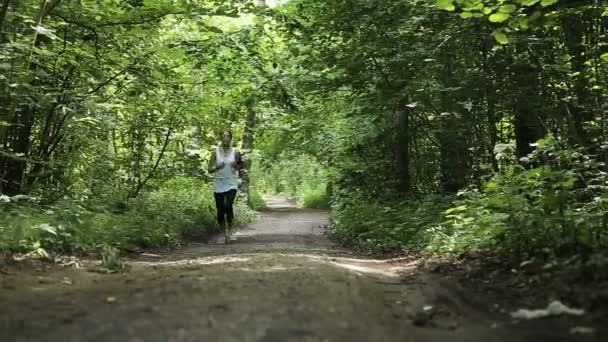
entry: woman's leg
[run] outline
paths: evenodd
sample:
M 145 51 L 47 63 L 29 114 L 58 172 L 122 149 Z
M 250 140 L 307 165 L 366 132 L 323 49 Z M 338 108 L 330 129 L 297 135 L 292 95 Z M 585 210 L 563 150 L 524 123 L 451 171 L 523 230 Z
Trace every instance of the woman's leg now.
M 226 195 L 226 211 L 227 221 L 229 226 L 232 226 L 234 221 L 234 211 L 233 206 L 235 199 L 237 191 L 236 188 L 225 193 Z
M 225 208 L 226 197 L 226 193 L 218 193 L 214 192 L 214 196 L 216 205 L 217 215 L 217 221 L 221 228 L 222 227 L 224 226 L 225 220 L 226 211 Z

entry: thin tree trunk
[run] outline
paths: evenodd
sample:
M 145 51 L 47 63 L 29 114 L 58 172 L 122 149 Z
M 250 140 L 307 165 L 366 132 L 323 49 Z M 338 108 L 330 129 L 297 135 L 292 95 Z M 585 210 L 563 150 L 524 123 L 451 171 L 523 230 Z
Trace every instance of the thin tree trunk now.
M 5 20 L 11 0 L 4 0 L 0 9 L 0 42 L 4 42 L 4 38 L 2 36 L 3 29 L 3 25 Z
M 250 192 L 250 173 L 252 165 L 252 159 L 246 155 L 250 155 L 254 147 L 254 134 L 256 119 L 255 103 L 252 97 L 247 102 L 247 112 L 246 123 L 243 140 L 242 151 L 242 157 L 244 156 L 241 173 L 242 185 L 242 189 L 247 205 L 251 207 L 252 206 Z
M 516 79 L 515 85 L 517 89 L 516 93 L 517 97 L 514 101 L 514 131 L 515 135 L 517 156 L 521 158 L 533 151 L 532 144 L 545 136 L 546 130 L 540 113 L 542 113 L 542 99 L 540 94 L 538 77 L 540 70 L 524 62 L 519 64 L 515 64 L 511 67 Z
M 4 156 L 2 162 L 3 169 L 0 172 L 4 176 L 4 180 L 0 184 L 0 192 L 12 195 L 21 193 L 28 164 L 27 159 L 29 156 L 31 140 L 32 130 L 37 112 L 35 112 L 35 107 L 26 97 L 16 107 L 13 113 L 10 128 L 7 135 L 7 141 L 11 141 L 11 153 L 15 156 Z M 43 21 L 52 9 L 56 7 L 62 0 L 42 0 L 39 11 L 34 18 L 37 25 L 41 25 Z M 26 70 L 33 72 L 37 66 L 32 61 L 32 56 L 34 49 L 32 48 L 32 52 L 26 62 Z M 32 46 L 35 47 L 40 44 L 40 37 L 35 30 L 32 41 Z
M 409 147 L 410 139 L 410 108 L 401 103 L 397 108 L 395 113 L 396 127 L 397 127 L 395 141 L 395 156 L 397 175 L 400 193 L 406 194 L 411 191 L 411 178 L 409 166 L 410 158 L 410 145 Z
M 457 112 L 455 93 L 447 93 L 442 96 L 441 101 L 443 113 L 440 124 L 439 136 L 441 160 L 440 162 L 441 178 L 440 177 L 441 189 L 445 192 L 454 193 L 466 186 L 466 181 L 468 173 L 468 152 L 464 124 L 465 119 Z M 444 87 L 452 87 L 456 85 L 456 81 L 454 78 L 454 56 L 443 54 L 442 57 L 445 69 L 442 74 L 442 82 Z
M 581 145 L 588 145 L 590 140 L 584 126 L 585 122 L 593 121 L 593 96 L 589 88 L 585 63 L 587 62 L 585 43 L 585 35 L 589 25 L 585 15 L 566 15 L 563 22 L 563 27 L 565 34 L 565 45 L 571 57 L 572 71 L 575 73 L 573 85 L 573 91 L 576 97 L 569 107 L 568 105 L 571 122 L 572 130 L 571 136 L 573 141 Z

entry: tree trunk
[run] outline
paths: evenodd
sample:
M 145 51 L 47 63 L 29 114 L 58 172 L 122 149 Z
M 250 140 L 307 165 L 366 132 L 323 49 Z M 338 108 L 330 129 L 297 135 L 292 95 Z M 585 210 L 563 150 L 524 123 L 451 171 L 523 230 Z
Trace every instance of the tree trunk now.
M 407 195 L 411 190 L 411 177 L 409 168 L 410 152 L 409 142 L 410 138 L 409 129 L 410 109 L 401 103 L 397 108 L 395 114 L 396 125 L 395 148 L 395 158 L 398 183 L 400 192 Z
M 11 125 L 6 135 L 6 140 L 3 145 L 10 143 L 10 148 L 8 151 L 13 155 L 6 155 L 0 158 L 0 192 L 10 195 L 15 195 L 22 192 L 24 178 L 28 166 L 27 161 L 30 151 L 32 129 L 37 113 L 36 108 L 36 104 L 31 103 L 30 99 L 25 97 L 16 105 L 10 121 Z M 52 9 L 58 5 L 62 0 L 44 0 L 41 4 L 40 8 L 34 19 L 37 25 L 41 25 L 43 21 Z M 38 67 L 29 57 L 26 62 L 25 69 L 33 72 Z M 32 43 L 35 48 L 40 44 L 40 35 L 34 32 Z M 3 5 L 9 6 L 7 1 Z M 36 81 L 32 81 L 34 86 Z
M 6 17 L 11 0 L 4 0 L 1 7 L 0 8 L 0 42 L 5 42 L 4 37 L 2 37 L 4 30 L 3 32 L 3 27 L 4 21 Z
M 456 107 L 456 99 L 458 94 L 451 92 L 442 94 L 441 103 L 442 108 L 445 112 L 441 114 L 440 121 L 439 138 L 441 159 L 440 164 L 441 177 L 440 180 L 441 189 L 445 192 L 454 193 L 466 186 L 466 181 L 469 170 L 468 160 L 469 158 L 464 123 L 466 121 L 461 115 Z M 441 80 L 445 88 L 458 86 L 453 73 L 454 66 L 453 65 L 455 56 L 444 53 L 441 57 L 445 68 L 441 76 Z
M 539 87 L 539 74 L 540 70 L 536 67 L 526 63 L 521 63 L 512 65 L 512 70 L 516 78 L 515 86 L 517 90 L 515 91 L 516 97 L 514 100 L 514 131 L 515 135 L 517 156 L 521 158 L 533 151 L 532 144 L 545 136 L 546 130 L 541 116 L 542 110 L 542 100 Z
M 251 153 L 254 147 L 254 134 L 256 119 L 255 103 L 253 99 L 249 99 L 246 104 L 247 110 L 246 124 L 244 132 L 242 151 L 243 165 L 242 163 L 241 175 L 242 183 L 241 188 L 248 206 L 252 207 L 250 192 L 250 172 L 252 164 Z
M 583 146 L 588 145 L 590 138 L 585 130 L 584 123 L 593 120 L 594 115 L 592 110 L 594 101 L 587 78 L 586 61 L 585 35 L 589 26 L 588 18 L 584 15 L 575 15 L 573 14 L 564 16 L 563 27 L 565 34 L 565 45 L 571 58 L 572 71 L 575 73 L 573 85 L 573 90 L 575 97 L 574 101 L 570 103 L 569 110 L 571 125 L 571 140 Z
M 450 193 L 454 193 L 466 186 L 466 181 L 469 170 L 467 143 L 464 136 L 463 119 L 456 113 L 446 113 L 446 117 L 441 119 L 439 136 L 441 161 L 440 160 L 441 179 L 440 177 L 441 189 L 445 192 Z

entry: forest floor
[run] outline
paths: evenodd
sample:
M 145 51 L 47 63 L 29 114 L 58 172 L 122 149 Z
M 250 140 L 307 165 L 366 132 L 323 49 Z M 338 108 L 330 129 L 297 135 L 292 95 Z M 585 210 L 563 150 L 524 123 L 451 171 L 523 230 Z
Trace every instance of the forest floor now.
M 95 266 L 95 261 L 82 261 L 80 268 L 38 263 L 18 263 L 0 268 L 0 341 L 246 341 L 269 342 L 308 341 L 502 341 L 607 341 L 606 307 L 595 308 L 579 316 L 566 316 L 520 321 L 511 318 L 510 313 L 525 304 L 547 306 L 542 286 L 529 288 L 531 298 L 520 298 L 518 288 L 508 280 L 479 269 L 477 277 L 471 277 L 473 266 L 415 256 L 381 260 L 359 255 L 332 242 L 324 233 L 328 218 L 328 212 L 298 208 L 280 198 L 269 198 L 269 209 L 261 213 L 257 221 L 239 230 L 235 243 L 225 246 L 212 241 L 192 243 L 181 249 L 163 253 L 141 255 L 128 259 L 128 271 L 114 274 L 90 272 Z

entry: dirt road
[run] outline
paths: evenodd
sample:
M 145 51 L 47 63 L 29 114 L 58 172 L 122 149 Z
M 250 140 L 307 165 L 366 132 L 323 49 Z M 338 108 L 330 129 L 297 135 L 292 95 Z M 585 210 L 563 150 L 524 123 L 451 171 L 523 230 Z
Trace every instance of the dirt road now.
M 524 323 L 513 322 L 507 314 L 491 309 L 493 304 L 481 305 L 478 295 L 453 288 L 448 279 L 418 271 L 416 259 L 378 260 L 358 257 L 331 242 L 322 232 L 328 218 L 324 211 L 299 209 L 281 199 L 272 198 L 269 207 L 257 221 L 239 232 L 235 243 L 227 246 L 210 243 L 195 243 L 186 248 L 161 257 L 142 257 L 130 261 L 130 269 L 127 273 L 107 275 L 71 268 L 52 268 L 48 270 L 23 270 L 1 275 L 0 341 L 242 341 L 246 342 L 331 341 L 534 341 L 576 341 L 599 340 L 597 335 L 573 335 L 569 331 L 576 323 L 568 324 L 563 320 L 542 320 Z

